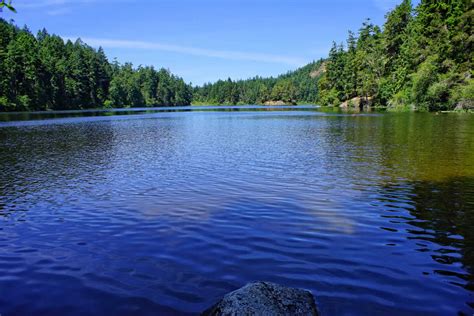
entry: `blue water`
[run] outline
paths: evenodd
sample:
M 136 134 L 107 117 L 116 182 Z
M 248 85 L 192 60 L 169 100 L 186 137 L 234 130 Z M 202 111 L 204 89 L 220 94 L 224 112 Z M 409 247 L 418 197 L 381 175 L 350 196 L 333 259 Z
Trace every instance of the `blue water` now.
M 381 113 L 360 114 L 325 111 L 315 108 L 213 108 L 209 107 L 126 112 L 56 113 L 2 116 L 0 124 L 0 315 L 153 315 L 196 314 L 214 303 L 224 294 L 255 280 L 265 280 L 312 291 L 323 315 L 449 315 L 474 313 L 474 115 L 397 114 Z

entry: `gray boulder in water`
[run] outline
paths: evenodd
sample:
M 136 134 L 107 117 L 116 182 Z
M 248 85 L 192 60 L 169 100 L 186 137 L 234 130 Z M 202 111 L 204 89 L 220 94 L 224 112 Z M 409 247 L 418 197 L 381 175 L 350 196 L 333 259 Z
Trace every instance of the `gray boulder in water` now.
M 256 282 L 250 283 L 243 287 L 226 295 L 216 304 L 201 314 L 204 316 L 217 316 L 224 315 L 229 316 L 252 315 L 311 315 L 318 316 L 317 309 L 313 295 L 309 292 L 305 290 L 284 287 L 277 284 L 266 282 Z

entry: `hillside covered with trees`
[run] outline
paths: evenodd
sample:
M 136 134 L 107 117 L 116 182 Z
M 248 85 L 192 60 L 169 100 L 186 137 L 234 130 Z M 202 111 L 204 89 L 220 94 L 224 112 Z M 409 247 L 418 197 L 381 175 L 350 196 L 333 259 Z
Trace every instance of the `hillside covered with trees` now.
M 214 83 L 209 83 L 194 89 L 194 102 L 205 104 L 225 104 L 229 105 L 242 104 L 264 104 L 270 101 L 282 101 L 286 103 L 315 103 L 318 99 L 318 81 L 321 74 L 317 71 L 324 62 L 321 60 L 309 64 L 292 72 L 273 78 L 265 78 L 257 77 L 246 80 L 233 81 L 229 78 L 228 80 L 220 80 Z
M 84 43 L 79 38 L 76 42 L 66 41 L 55 35 L 51 35 L 44 29 L 35 36 L 26 28 L 21 29 L 12 24 L 0 19 L 0 111 L 55 110 L 96 108 L 104 107 L 159 106 L 190 105 L 193 89 L 180 78 L 163 69 L 157 71 L 152 67 L 141 67 L 135 68 L 129 63 L 109 62 L 102 49 L 96 50 Z
M 385 23 L 382 28 L 366 20 L 357 33 L 350 32 L 346 44 L 333 44 L 327 60 L 312 63 L 302 68 L 276 78 L 258 78 L 236 81 L 220 81 L 195 89 L 195 102 L 216 104 L 248 104 L 279 100 L 288 103 L 317 103 L 324 106 L 338 106 L 345 101 L 349 104 L 356 99 L 362 106 L 364 102 L 394 109 L 445 110 L 474 107 L 474 85 L 472 77 L 473 47 L 474 35 L 473 23 L 474 13 L 472 0 L 422 0 L 415 9 L 410 0 L 404 0 L 395 9 L 387 14 Z
M 357 35 L 350 32 L 345 46 L 334 44 L 329 54 L 327 70 L 319 82 L 319 102 L 324 105 L 337 105 L 344 101 L 359 97 L 390 108 L 415 108 L 419 110 L 445 110 L 474 107 L 474 85 L 472 74 L 474 30 L 473 25 L 474 12 L 472 0 L 422 0 L 418 6 L 414 9 L 410 0 L 404 0 L 395 9 L 386 15 L 386 21 L 382 28 L 373 24 L 368 20 L 364 22 Z

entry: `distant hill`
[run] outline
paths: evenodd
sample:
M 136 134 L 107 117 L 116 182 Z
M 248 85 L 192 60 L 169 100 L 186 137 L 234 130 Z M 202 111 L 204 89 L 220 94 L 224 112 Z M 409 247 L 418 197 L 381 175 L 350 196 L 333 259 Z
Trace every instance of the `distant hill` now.
M 314 103 L 318 101 L 318 82 L 325 70 L 325 63 L 322 59 L 308 64 L 298 69 L 279 76 L 275 78 L 273 77 L 268 78 L 256 77 L 245 80 L 240 80 L 234 81 L 229 78 L 228 80 L 220 80 L 214 83 L 209 83 L 194 89 L 193 98 L 193 103 L 198 104 L 225 104 L 229 105 L 242 104 L 281 104 Z

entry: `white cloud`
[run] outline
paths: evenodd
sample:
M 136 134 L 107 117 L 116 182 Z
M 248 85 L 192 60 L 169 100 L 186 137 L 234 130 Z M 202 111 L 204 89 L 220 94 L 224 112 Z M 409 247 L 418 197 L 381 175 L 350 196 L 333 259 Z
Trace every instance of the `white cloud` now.
M 100 46 L 104 48 L 140 49 L 161 51 L 200 56 L 233 60 L 240 60 L 286 64 L 294 66 L 303 66 L 307 61 L 300 58 L 264 53 L 257 53 L 237 51 L 208 49 L 186 46 L 144 41 L 122 40 L 98 38 L 80 38 L 89 45 L 96 47 Z M 69 39 L 74 41 L 76 37 L 64 37 L 66 40 Z
M 91 3 L 97 1 L 95 0 L 23 0 L 25 1 L 17 2 L 19 3 L 14 5 L 19 8 L 46 8 L 57 7 L 66 5 L 70 5 L 87 3 Z

